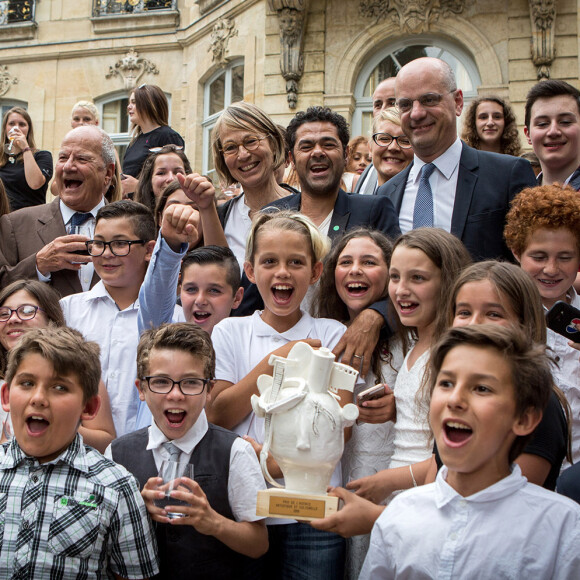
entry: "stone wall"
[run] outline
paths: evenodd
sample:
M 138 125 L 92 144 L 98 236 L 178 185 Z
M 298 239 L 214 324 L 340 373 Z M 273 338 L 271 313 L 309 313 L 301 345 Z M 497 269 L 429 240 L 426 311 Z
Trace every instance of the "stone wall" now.
M 159 74 L 145 72 L 139 82 L 156 83 L 171 95 L 171 123 L 186 138 L 189 154 L 196 168 L 201 169 L 204 84 L 220 66 L 212 52 L 212 31 L 217 22 L 232 19 L 237 33 L 226 44 L 225 59 L 244 57 L 245 66 L 244 87 L 245 98 L 261 106 L 281 124 L 286 124 L 295 112 L 314 104 L 326 104 L 350 118 L 356 104 L 352 95 L 360 70 L 369 59 L 398 39 L 413 37 L 402 25 L 390 19 L 375 20 L 361 14 L 359 0 L 306 0 L 307 16 L 303 47 L 304 73 L 298 84 L 296 109 L 289 107 L 285 81 L 280 72 L 280 24 L 278 14 L 266 0 L 179 0 L 177 13 L 91 18 L 92 0 L 37 1 L 35 23 L 18 26 L 0 26 L 0 63 L 17 83 L 9 85 L 2 98 L 28 102 L 38 140 L 43 147 L 56 152 L 63 136 L 68 131 L 71 105 L 77 100 L 127 94 L 123 76 L 106 76 L 109 69 L 132 49 L 155 65 Z M 531 59 L 532 22 L 528 0 L 467 0 L 461 13 L 435 18 L 422 32 L 459 45 L 473 57 L 482 80 L 479 93 L 509 96 L 522 123 L 524 96 L 537 79 L 537 68 Z M 558 0 L 554 32 L 555 59 L 550 68 L 551 78 L 561 78 L 579 86 L 578 44 L 579 0 Z

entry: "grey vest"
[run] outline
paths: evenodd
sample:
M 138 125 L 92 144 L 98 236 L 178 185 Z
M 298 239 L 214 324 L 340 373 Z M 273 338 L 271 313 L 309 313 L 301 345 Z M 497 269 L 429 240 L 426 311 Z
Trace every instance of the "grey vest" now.
M 161 572 L 155 578 L 161 580 L 197 579 L 260 578 L 261 561 L 252 559 L 235 552 L 214 537 L 199 533 L 191 526 L 175 526 L 154 522 L 159 552 Z M 212 508 L 225 517 L 234 520 L 228 499 L 228 488 L 230 453 L 232 444 L 238 435 L 209 423 L 209 430 L 195 448 L 189 461 L 194 464 L 195 480 L 203 490 Z M 112 441 L 112 459 L 127 468 L 137 479 L 141 489 L 149 478 L 156 476 L 157 472 L 152 451 L 146 449 L 148 441 L 148 428 L 144 428 Z

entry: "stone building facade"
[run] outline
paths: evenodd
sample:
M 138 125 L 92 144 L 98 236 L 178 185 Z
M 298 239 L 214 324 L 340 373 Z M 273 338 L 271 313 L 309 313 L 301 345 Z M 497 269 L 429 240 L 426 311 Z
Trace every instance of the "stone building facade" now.
M 224 105 L 241 98 L 255 103 L 284 125 L 296 112 L 314 104 L 325 104 L 344 114 L 352 124 L 352 134 L 363 134 L 369 126 L 372 93 L 378 81 L 393 74 L 406 62 L 421 55 L 440 56 L 450 63 L 468 100 L 478 94 L 496 94 L 510 100 L 521 123 L 526 92 L 540 78 L 561 78 L 579 87 L 580 72 L 578 59 L 580 0 L 335 0 L 0 0 L 0 105 L 4 111 L 15 103 L 29 108 L 38 142 L 45 148 L 57 152 L 60 141 L 69 128 L 71 106 L 80 99 L 94 100 L 102 114 L 102 126 L 111 133 L 120 149 L 129 141 L 125 105 L 130 89 L 143 83 L 159 84 L 170 98 L 171 125 L 185 137 L 188 155 L 195 169 L 211 173 L 213 164 L 209 146 L 209 132 Z

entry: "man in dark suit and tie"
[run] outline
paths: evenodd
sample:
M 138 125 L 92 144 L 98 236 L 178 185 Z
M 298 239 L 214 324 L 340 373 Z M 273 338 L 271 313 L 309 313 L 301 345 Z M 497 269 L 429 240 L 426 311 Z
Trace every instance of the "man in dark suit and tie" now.
M 461 239 L 475 260 L 500 258 L 513 259 L 503 239 L 505 217 L 512 199 L 522 188 L 535 185 L 535 176 L 528 161 L 519 158 L 475 150 L 458 139 L 456 122 L 463 109 L 463 93 L 457 87 L 452 69 L 444 61 L 434 58 L 419 58 L 402 67 L 396 78 L 395 92 L 403 131 L 411 141 L 415 155 L 413 164 L 378 189 L 377 195 L 386 195 L 393 203 L 399 215 L 399 224 L 403 232 L 422 226 L 431 226 L 443 228 Z
M 0 270 L 0 278 L 2 287 L 20 278 L 37 279 L 49 283 L 63 296 L 87 290 L 98 280 L 92 268 L 91 257 L 73 252 L 86 250 L 85 242 L 89 237 L 76 234 L 67 234 L 71 226 L 84 225 L 93 232 L 96 213 L 105 203 L 104 195 L 113 179 L 115 164 L 115 154 L 113 142 L 105 132 L 94 126 L 81 126 L 70 131 L 63 140 L 55 168 L 55 182 L 59 197 L 49 204 L 22 209 L 3 216 L 0 220 L 0 243 L 3 259 Z

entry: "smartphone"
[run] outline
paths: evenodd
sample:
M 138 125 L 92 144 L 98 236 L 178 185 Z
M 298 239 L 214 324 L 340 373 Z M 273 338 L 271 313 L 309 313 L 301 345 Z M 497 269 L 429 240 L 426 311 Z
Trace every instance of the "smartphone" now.
M 70 252 L 77 255 L 87 256 L 91 256 L 90 255 L 87 249 L 82 249 L 84 250 L 78 250 Z
M 557 301 L 552 307 L 546 315 L 546 321 L 548 328 L 574 342 L 580 343 L 580 310 L 570 305 L 563 301 Z
M 378 384 L 368 388 L 358 394 L 357 399 L 357 404 L 359 405 L 366 401 L 374 400 L 383 397 L 385 394 L 385 388 L 384 384 Z

